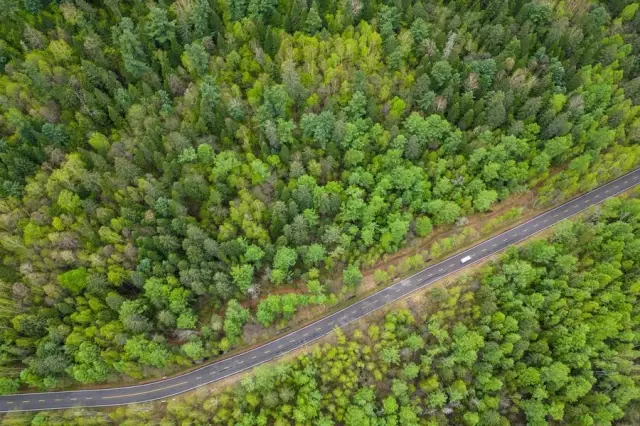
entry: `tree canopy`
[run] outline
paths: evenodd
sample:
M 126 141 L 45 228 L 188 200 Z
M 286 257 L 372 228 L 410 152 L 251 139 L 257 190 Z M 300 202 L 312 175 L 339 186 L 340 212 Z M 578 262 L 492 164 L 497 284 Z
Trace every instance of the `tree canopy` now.
M 640 157 L 640 14 L 632 1 L 530 2 L 507 0 L 428 2 L 337 1 L 203 0 L 149 2 L 9 0 L 0 3 L 0 272 L 0 364 L 4 370 L 1 392 L 30 388 L 49 390 L 124 378 L 142 379 L 215 357 L 291 320 L 300 308 L 337 303 L 364 286 L 368 268 L 416 240 L 463 226 L 472 214 L 491 214 L 506 201 L 531 190 L 537 206 L 546 206 L 633 169 Z M 524 394 L 514 403 L 536 420 L 563 412 L 559 404 L 550 408 L 540 384 L 545 379 L 513 365 Z M 579 256 L 538 251 L 537 257 L 556 274 L 571 276 L 584 267 Z M 504 266 L 505 278 L 523 290 L 537 280 L 540 267 L 521 259 Z M 469 331 L 468 340 L 442 362 L 466 368 L 474 364 L 478 338 Z M 399 384 L 387 404 L 400 421 L 411 423 L 418 414 L 408 404 Z M 356 423 L 376 412 L 367 394 L 360 404 L 339 415 Z M 446 408 L 450 389 L 425 385 L 431 411 Z M 499 423 L 493 399 L 481 403 L 492 409 L 465 417 L 467 423 Z M 579 400 L 592 380 L 587 377 L 571 385 L 572 400 Z M 548 345 L 571 345 L 582 340 L 585 329 Z M 403 349 L 385 348 L 390 367 Z M 618 279 L 615 264 L 596 273 Z M 495 393 L 499 382 L 488 379 L 482 384 Z M 618 240 L 604 251 L 617 255 Z M 465 398 L 458 383 L 454 398 Z

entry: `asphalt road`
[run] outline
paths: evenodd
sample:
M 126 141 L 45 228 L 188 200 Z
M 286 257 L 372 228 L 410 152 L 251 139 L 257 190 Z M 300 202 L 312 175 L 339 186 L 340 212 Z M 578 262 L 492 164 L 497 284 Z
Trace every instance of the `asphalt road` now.
M 211 364 L 182 375 L 142 385 L 103 389 L 21 394 L 0 396 L 0 412 L 60 409 L 75 407 L 95 407 L 121 405 L 167 398 L 222 379 L 271 360 L 327 335 L 336 327 L 344 326 L 384 306 L 463 268 L 494 254 L 597 203 L 622 192 L 640 183 L 640 168 L 585 194 L 458 254 L 454 255 L 407 278 L 322 319 L 261 346 Z M 460 259 L 470 255 L 472 259 L 463 264 Z

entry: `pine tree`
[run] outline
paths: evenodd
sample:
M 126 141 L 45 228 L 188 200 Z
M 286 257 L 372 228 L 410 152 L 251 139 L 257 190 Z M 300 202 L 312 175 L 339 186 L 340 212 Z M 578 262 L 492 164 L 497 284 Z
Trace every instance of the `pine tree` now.
M 312 35 L 321 30 L 323 25 L 322 20 L 318 12 L 318 8 L 315 0 L 314 0 L 308 13 L 305 22 L 304 27 L 306 33 Z

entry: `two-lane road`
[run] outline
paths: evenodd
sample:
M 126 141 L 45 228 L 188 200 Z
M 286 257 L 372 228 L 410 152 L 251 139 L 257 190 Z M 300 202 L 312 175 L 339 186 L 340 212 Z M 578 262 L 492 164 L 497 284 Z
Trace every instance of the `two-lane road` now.
M 622 192 L 640 183 L 640 168 L 632 172 L 536 217 L 522 224 L 423 270 L 391 286 L 377 292 L 345 308 L 304 327 L 258 347 L 182 375 L 142 385 L 104 389 L 70 391 L 8 395 L 0 397 L 0 412 L 57 409 L 76 407 L 96 407 L 129 404 L 167 398 L 219 380 L 274 359 L 330 333 L 334 328 L 346 325 L 382 307 L 467 266 L 494 254 L 597 203 Z M 470 255 L 472 259 L 463 264 L 460 259 Z

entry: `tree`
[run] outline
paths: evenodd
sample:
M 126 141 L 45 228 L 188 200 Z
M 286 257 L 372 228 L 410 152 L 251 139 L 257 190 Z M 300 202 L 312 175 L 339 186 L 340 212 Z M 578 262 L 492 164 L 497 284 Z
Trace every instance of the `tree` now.
M 249 16 L 253 19 L 262 19 L 266 21 L 272 13 L 276 10 L 277 6 L 277 2 L 274 0 L 250 0 L 248 8 Z
M 442 60 L 434 63 L 431 72 L 431 76 L 434 81 L 438 87 L 442 87 L 448 82 L 452 75 L 453 70 L 449 62 Z
M 461 214 L 462 210 L 457 204 L 452 202 L 436 199 L 427 203 L 427 211 L 432 215 L 434 224 L 451 224 L 455 222 Z
M 390 415 L 396 413 L 398 410 L 398 405 L 396 399 L 396 398 L 391 395 L 388 396 L 388 397 L 384 399 L 383 404 L 383 406 L 385 414 Z
M 255 263 L 259 263 L 259 261 L 263 258 L 265 254 L 263 250 L 259 247 L 254 245 L 251 245 L 247 247 L 247 248 L 244 255 L 244 259 L 248 262 Z
M 475 412 L 466 412 L 463 417 L 465 425 L 470 426 L 476 426 L 480 421 L 480 416 Z
M 199 340 L 195 340 L 186 343 L 182 345 L 182 349 L 186 355 L 195 361 L 202 359 L 204 355 L 205 351 L 201 341 Z
M 155 367 L 164 367 L 167 363 L 169 354 L 164 346 L 156 342 L 147 340 L 141 335 L 137 335 L 127 340 L 124 346 L 125 356 L 130 359 L 137 360 L 143 364 Z
M 322 29 L 323 23 L 318 11 L 318 6 L 314 0 L 311 5 L 305 21 L 305 31 L 309 34 L 313 35 L 314 34 Z
M 178 317 L 176 321 L 176 327 L 180 329 L 194 329 L 197 321 L 197 317 L 190 311 L 186 311 L 181 313 Z
M 271 277 L 272 281 L 279 283 L 283 282 L 289 272 L 289 269 L 294 266 L 297 260 L 297 254 L 295 250 L 291 248 L 282 246 L 278 248 L 276 253 L 274 257 L 273 266 L 274 268 L 272 272 Z
M 344 284 L 348 287 L 353 287 L 357 286 L 361 282 L 363 277 L 359 269 L 356 265 L 351 264 L 344 270 L 343 275 L 343 280 Z
M 233 266 L 231 272 L 233 279 L 234 284 L 245 294 L 253 284 L 253 280 L 254 268 L 252 265 L 241 265 L 239 266 Z
M 211 76 L 205 75 L 200 84 L 200 94 L 199 115 L 204 124 L 210 128 L 214 126 L 216 119 L 216 113 L 220 98 L 220 93 L 217 84 Z M 194 57 L 188 61 L 198 61 L 196 62 L 189 62 L 198 73 L 202 74 L 206 73 L 206 68 L 209 62 L 206 62 L 201 48 L 193 48 L 193 52 Z M 217 158 L 216 166 L 223 170 L 228 173 L 230 167 L 235 163 L 232 152 L 228 155 L 219 155 Z M 199 57 L 194 55 L 200 55 Z
M 374 271 L 374 279 L 377 284 L 383 284 L 389 281 L 389 274 L 385 271 L 381 269 L 378 269 Z
M 235 21 L 239 21 L 246 16 L 247 8 L 247 0 L 231 0 L 228 2 L 231 15 L 231 19 Z
M 145 73 L 149 71 L 149 68 L 146 55 L 142 45 L 136 34 L 133 21 L 128 17 L 124 17 L 113 31 L 114 37 L 118 42 L 119 47 L 126 72 L 135 78 L 139 78 Z
M 147 35 L 156 43 L 161 46 L 170 41 L 174 40 L 175 36 L 175 22 L 168 19 L 167 11 L 164 9 L 156 7 L 151 7 L 147 17 L 146 30 Z
M 385 348 L 380 351 L 380 358 L 382 362 L 388 365 L 395 364 L 399 364 L 400 358 L 399 352 L 397 347 L 390 346 Z
M 352 405 L 347 408 L 345 416 L 345 426 L 370 426 L 370 418 L 367 414 L 365 410 L 356 406 Z
M 505 96 L 503 92 L 495 92 L 487 104 L 486 115 L 486 123 L 489 128 L 493 130 L 501 126 L 505 123 L 507 117 L 506 110 L 504 106 L 504 100 Z
M 424 237 L 429 234 L 432 230 L 432 224 L 430 219 L 426 216 L 422 216 L 417 218 L 415 222 L 415 226 L 416 234 L 421 237 Z
M 418 375 L 420 371 L 420 367 L 413 363 L 408 363 L 404 368 L 402 372 L 402 375 L 405 380 L 411 380 L 415 379 Z
M 99 383 L 107 379 L 110 372 L 108 365 L 102 360 L 99 347 L 89 342 L 84 341 L 80 346 L 75 355 L 75 359 L 78 364 L 77 364 L 72 367 L 73 377 L 80 382 L 85 384 L 94 383 Z
M 324 260 L 325 254 L 325 250 L 323 246 L 319 244 L 313 244 L 309 246 L 304 256 L 304 261 L 305 265 L 309 266 L 313 266 L 318 264 Z
M 232 299 L 228 302 L 223 329 L 227 337 L 233 344 L 239 338 L 242 332 L 242 328 L 249 318 L 249 311 L 241 306 L 236 299 Z
M 155 368 L 179 368 L 239 345 L 245 324 L 256 315 L 249 334 L 260 334 L 260 327 L 283 326 L 294 314 L 317 315 L 309 306 L 342 304 L 363 278 L 357 267 L 374 268 L 373 278 L 379 285 L 461 245 L 473 229 L 431 242 L 431 247 L 377 272 L 374 266 L 416 238 L 434 236 L 433 227 L 464 225 L 466 216 L 520 200 L 511 195 L 536 187 L 534 206 L 542 207 L 587 191 L 636 167 L 638 160 L 639 67 L 638 6 L 627 0 L 584 6 L 586 2 L 505 2 L 489 0 L 470 10 L 465 3 L 261 0 L 154 2 L 9 0 L 0 6 L 0 243 L 2 250 L 0 289 L 0 357 L 6 376 L 21 388 L 58 389 L 75 384 L 148 378 Z M 345 423 L 350 405 L 370 423 L 415 424 L 418 413 L 427 422 L 498 424 L 517 419 L 545 422 L 610 424 L 616 422 L 637 394 L 628 361 L 633 359 L 637 261 L 637 203 L 632 193 L 626 200 L 605 203 L 582 225 L 562 224 L 551 239 L 508 252 L 462 290 L 457 286 L 433 297 L 433 306 L 411 320 L 400 314 L 370 336 L 352 336 L 272 377 L 272 384 L 216 395 L 217 401 L 172 401 L 161 423 L 224 424 Z M 150 414 L 119 411 L 113 422 L 150 424 Z M 31 423 L 73 424 L 75 417 L 40 412 Z M 513 210 L 479 225 L 485 233 L 519 217 Z M 399 363 L 384 364 L 377 354 L 387 347 L 398 348 Z M 394 379 L 407 382 L 401 397 L 387 391 Z M 392 415 L 381 411 L 389 394 L 398 404 Z M 528 384 L 528 367 L 539 372 L 540 381 Z M 293 291 L 273 290 L 284 283 L 296 286 Z M 466 379 L 466 396 L 456 381 Z
M 100 153 L 105 153 L 110 146 L 110 144 L 106 136 L 98 132 L 94 132 L 89 139 L 89 143 L 93 149 Z
M 271 325 L 275 319 L 277 314 L 281 311 L 280 298 L 276 295 L 271 295 L 266 298 L 262 300 L 258 306 L 258 309 L 256 315 L 257 320 L 262 324 L 267 327 Z
M 152 329 L 152 325 L 149 320 L 145 315 L 146 307 L 142 300 L 137 300 L 133 301 L 127 300 L 121 304 L 119 312 L 119 317 L 125 329 L 132 331 L 134 333 L 139 333 L 151 330 Z
M 6 377 L 2 377 L 4 378 L 0 378 L 0 394 L 6 395 L 7 394 L 12 394 L 17 392 L 19 388 L 19 381 L 17 380 Z
M 484 190 L 480 192 L 475 198 L 473 203 L 475 208 L 479 211 L 483 212 L 488 211 L 493 203 L 497 200 L 498 196 L 497 192 L 494 190 Z
M 201 44 L 197 43 L 193 43 L 193 44 L 185 46 L 185 52 L 183 56 L 182 61 L 185 66 L 189 71 L 201 76 L 205 75 L 207 71 L 208 67 L 208 62 L 209 56 Z
M 449 393 L 449 402 L 456 402 L 461 400 L 467 396 L 468 391 L 465 383 L 461 380 L 457 380 L 450 386 Z
M 64 287 L 71 291 L 72 294 L 76 295 L 81 293 L 83 289 L 87 286 L 87 282 L 88 272 L 85 268 L 81 267 L 81 268 L 74 269 L 58 275 L 58 282 Z

